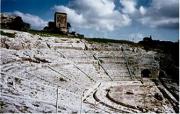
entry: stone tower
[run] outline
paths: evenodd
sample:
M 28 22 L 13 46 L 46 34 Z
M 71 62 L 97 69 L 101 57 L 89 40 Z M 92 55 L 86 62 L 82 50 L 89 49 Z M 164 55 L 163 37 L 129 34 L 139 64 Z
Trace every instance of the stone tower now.
M 55 25 L 59 30 L 60 32 L 67 33 L 68 29 L 67 31 L 67 14 L 66 13 L 56 12 L 54 16 L 54 19 Z

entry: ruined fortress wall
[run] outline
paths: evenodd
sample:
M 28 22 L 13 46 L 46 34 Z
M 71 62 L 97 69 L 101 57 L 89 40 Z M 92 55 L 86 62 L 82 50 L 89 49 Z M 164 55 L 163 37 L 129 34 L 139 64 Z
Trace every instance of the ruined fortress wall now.
M 54 16 L 54 21 L 56 26 L 59 30 L 60 31 L 66 33 L 67 33 L 67 14 L 65 13 L 56 12 Z

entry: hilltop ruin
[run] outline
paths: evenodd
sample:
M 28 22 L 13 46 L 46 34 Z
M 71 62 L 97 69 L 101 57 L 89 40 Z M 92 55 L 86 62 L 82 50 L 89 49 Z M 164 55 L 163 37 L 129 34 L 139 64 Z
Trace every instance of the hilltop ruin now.
M 54 17 L 54 22 L 49 22 L 47 27 L 44 28 L 44 31 L 55 33 L 58 33 L 67 34 L 69 30 L 68 30 L 67 15 L 66 13 L 59 12 L 55 12 Z

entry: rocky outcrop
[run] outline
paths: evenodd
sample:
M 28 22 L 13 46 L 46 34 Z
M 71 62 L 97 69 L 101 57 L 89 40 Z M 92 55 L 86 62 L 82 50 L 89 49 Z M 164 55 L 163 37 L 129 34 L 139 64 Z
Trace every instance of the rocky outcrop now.
M 0 14 L 1 16 L 1 20 L 0 24 L 1 28 L 11 29 L 15 30 L 26 31 L 30 29 L 30 24 L 23 22 L 22 18 L 20 16 L 10 15 L 2 13 Z

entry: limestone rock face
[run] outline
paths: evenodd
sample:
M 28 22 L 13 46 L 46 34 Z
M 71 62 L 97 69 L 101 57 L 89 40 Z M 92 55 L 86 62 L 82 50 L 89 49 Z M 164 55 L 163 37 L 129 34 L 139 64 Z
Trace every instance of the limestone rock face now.
M 23 22 L 22 18 L 18 16 L 10 15 L 2 13 L 0 14 L 1 16 L 1 23 L 0 21 L 1 28 L 13 29 L 13 30 L 28 31 L 26 30 L 30 29 L 30 24 Z
M 53 113 L 57 112 L 62 113 L 97 113 L 95 112 L 104 113 L 129 113 L 151 112 L 172 113 L 174 112 L 173 107 L 168 99 L 160 94 L 162 93 L 158 88 L 149 78 L 143 79 L 141 76 L 141 69 L 158 69 L 158 61 L 155 60 L 156 53 L 151 51 L 147 52 L 139 47 L 134 47 L 128 44 L 110 43 L 95 43 L 89 42 L 83 39 L 74 38 L 44 37 L 37 35 L 29 34 L 31 33 L 0 29 L 6 33 L 11 33 L 15 34 L 15 37 L 9 37 L 5 35 L 1 35 L 0 50 L 1 57 L 0 64 L 1 71 L 0 82 L 0 87 L 1 91 L 0 102 L 1 107 L 0 112 L 32 112 Z M 154 98 L 155 93 L 162 96 L 161 100 Z M 152 74 L 157 78 L 157 74 Z M 144 84 L 140 82 L 145 81 Z

